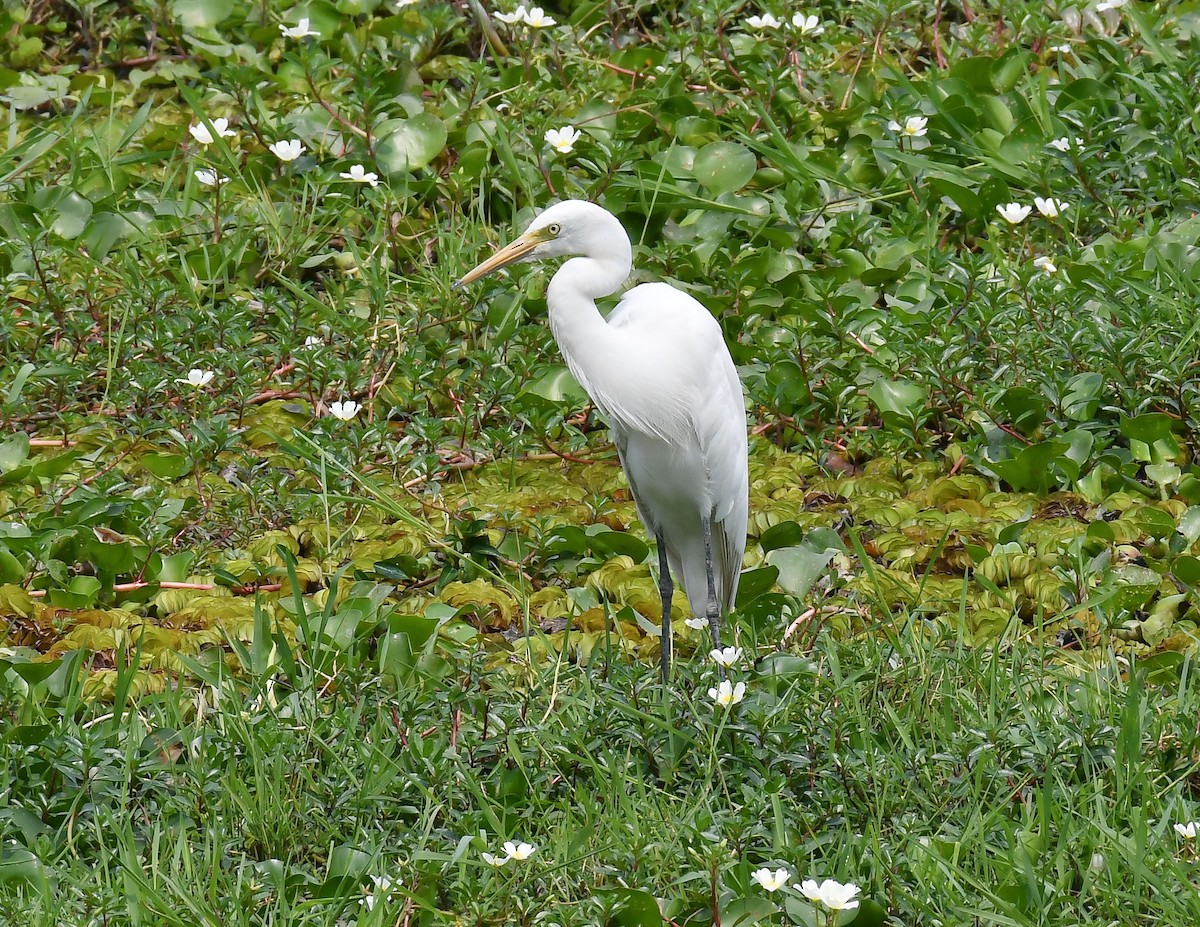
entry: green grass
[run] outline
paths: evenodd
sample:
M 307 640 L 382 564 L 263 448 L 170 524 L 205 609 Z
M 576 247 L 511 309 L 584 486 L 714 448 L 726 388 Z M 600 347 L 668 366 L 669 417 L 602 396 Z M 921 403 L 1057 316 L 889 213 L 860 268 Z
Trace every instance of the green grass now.
M 709 923 L 713 897 L 727 924 L 744 906 L 766 919 L 773 908 L 748 875 L 763 864 L 857 883 L 898 922 L 1011 924 L 1188 923 L 1198 916 L 1194 857 L 1170 827 L 1195 815 L 1197 705 L 1190 661 L 1177 687 L 1157 687 L 1113 660 L 1090 671 L 1067 671 L 1038 648 L 967 649 L 915 627 L 890 642 L 866 639 L 844 646 L 821 634 L 810 657 L 776 653 L 759 660 L 748 699 L 726 716 L 701 693 L 712 676 L 684 663 L 671 706 L 664 706 L 651 670 L 624 660 L 488 671 L 476 661 L 451 683 L 416 679 L 399 691 L 360 674 L 304 675 L 297 685 L 223 682 L 217 707 L 212 687 L 145 698 L 80 724 L 69 697 L 56 712 L 28 701 L 11 706 L 22 724 L 8 729 L 5 822 L 40 862 L 8 849 L 6 907 L 32 924 L 75 923 L 107 913 L 114 923 L 331 924 L 348 915 L 366 923 L 392 923 L 408 910 L 421 923 L 520 923 L 594 924 L 642 891 L 661 899 L 676 923 Z M 531 860 L 493 873 L 479 858 L 507 838 L 536 844 Z M 371 874 L 394 879 L 396 895 L 368 915 L 358 904 Z
M 290 9 L 241 0 L 0 7 L 0 545 L 0 921 L 33 925 L 821 925 L 1181 925 L 1200 923 L 1199 853 L 1171 827 L 1200 817 L 1199 688 L 1194 680 L 1200 580 L 1199 160 L 1197 14 L 1188 4 L 1132 3 L 1103 15 L 1081 4 L 812 3 L 823 33 L 749 29 L 747 16 L 790 9 L 707 3 L 558 4 L 553 30 L 492 28 L 473 4 L 315 0 Z M 713 708 L 707 639 L 673 615 L 680 656 L 669 697 L 658 684 L 653 559 L 602 428 L 564 369 L 543 319 L 546 274 L 519 268 L 463 295 L 449 284 L 556 197 L 594 198 L 619 216 L 635 241 L 636 281 L 662 278 L 696 295 L 720 320 L 746 387 L 753 430 L 751 534 L 734 628 L 747 698 L 727 711 Z M 750 878 L 762 866 L 861 885 L 862 907 L 829 919 L 790 888 L 769 895 Z M 1005 223 L 997 205 L 1064 199 L 1062 215 Z M 493 869 L 482 860 L 509 840 L 536 845 L 532 858 Z M 226 117 L 237 135 L 200 146 L 187 127 Z M 569 155 L 548 150 L 542 133 L 571 124 L 584 133 Z M 266 146 L 293 137 L 308 150 L 285 165 Z M 382 177 L 377 188 L 340 179 L 356 163 Z M 333 400 L 364 404 L 352 423 L 326 414 Z M 905 138 L 887 125 L 924 116 L 926 134 Z M 320 37 L 281 37 L 305 15 Z M 179 382 L 194 367 L 214 374 L 201 389 Z

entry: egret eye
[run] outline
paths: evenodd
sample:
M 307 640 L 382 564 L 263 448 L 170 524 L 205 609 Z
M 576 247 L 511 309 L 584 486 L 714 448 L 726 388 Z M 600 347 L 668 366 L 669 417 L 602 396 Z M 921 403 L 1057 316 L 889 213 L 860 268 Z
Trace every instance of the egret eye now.
M 561 226 L 557 223 L 553 223 L 547 226 L 547 231 L 552 235 L 557 236 L 561 230 Z

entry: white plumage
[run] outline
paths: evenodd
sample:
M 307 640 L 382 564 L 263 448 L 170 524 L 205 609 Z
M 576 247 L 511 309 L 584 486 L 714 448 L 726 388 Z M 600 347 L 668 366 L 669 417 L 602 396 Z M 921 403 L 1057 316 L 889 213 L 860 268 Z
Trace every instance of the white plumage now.
M 748 502 L 747 447 L 744 399 L 740 381 L 716 319 L 693 297 L 665 283 L 642 284 L 628 291 L 606 320 L 594 301 L 615 292 L 627 278 L 632 266 L 630 240 L 618 220 L 603 208 L 583 201 L 565 201 L 545 209 L 519 238 L 465 275 L 455 286 L 462 286 L 515 261 L 569 257 L 550 282 L 547 292 L 550 327 L 570 370 L 607 419 L 640 515 L 660 549 L 660 591 L 663 597 L 663 675 L 669 671 L 671 574 L 681 581 L 695 615 L 708 617 L 717 647 L 720 641 L 720 616 L 733 608 L 745 544 Z

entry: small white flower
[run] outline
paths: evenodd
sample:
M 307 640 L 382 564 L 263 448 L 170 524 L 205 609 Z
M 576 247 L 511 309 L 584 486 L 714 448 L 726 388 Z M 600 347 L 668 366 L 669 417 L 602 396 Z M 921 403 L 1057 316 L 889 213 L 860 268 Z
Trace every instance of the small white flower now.
M 1041 215 L 1052 218 L 1056 217 L 1068 208 L 1070 204 L 1065 201 L 1052 198 L 1047 198 L 1035 197 L 1034 202 L 1037 209 Z
M 269 146 L 269 150 L 280 160 L 286 163 L 297 159 L 306 149 L 299 139 L 277 141 Z
M 559 129 L 547 129 L 544 135 L 545 142 L 561 154 L 566 154 L 572 151 L 574 145 L 581 136 L 581 132 L 570 125 Z
M 764 867 L 751 873 L 751 880 L 755 882 L 768 892 L 772 893 L 785 885 L 790 876 L 789 870 L 781 868 L 774 871 Z
M 703 617 L 693 617 L 684 620 L 686 626 L 695 630 L 702 630 L 708 627 L 708 621 Z
M 761 16 L 755 15 L 747 17 L 746 23 L 750 28 L 755 30 L 774 29 L 779 28 L 784 24 L 770 13 L 766 13 Z
M 307 17 L 303 17 L 298 20 L 298 24 L 294 27 L 288 27 L 282 24 L 279 27 L 281 32 L 284 37 L 294 39 L 300 39 L 311 36 L 315 37 L 319 37 L 320 33 L 310 28 L 311 20 Z
M 329 404 L 329 414 L 342 421 L 348 421 L 353 419 L 362 408 L 360 404 L 353 400 L 347 400 L 343 401 L 334 401 Z
M 194 170 L 194 175 L 198 182 L 205 186 L 215 186 L 229 182 L 229 177 L 219 176 L 215 170 L 206 168 Z
M 504 866 L 509 860 L 510 856 L 496 856 L 488 852 L 482 852 L 481 857 L 485 863 L 497 868 Z
M 359 183 L 368 183 L 373 187 L 377 187 L 379 183 L 378 176 L 375 172 L 366 172 L 362 164 L 353 164 L 348 172 L 340 172 L 339 177 L 344 180 L 347 180 Z
M 709 696 L 719 707 L 728 708 L 741 702 L 744 698 L 747 685 L 743 682 L 738 682 L 735 687 L 728 679 L 720 682 L 719 688 L 711 688 L 707 691 Z
M 395 0 L 393 6 L 398 10 L 404 9 L 404 8 L 415 5 L 419 0 Z
M 539 7 L 533 7 L 527 11 L 523 17 L 523 24 L 531 28 L 547 28 L 557 24 L 553 18 L 546 16 L 543 9 Z
M 997 205 L 996 208 L 1001 217 L 1011 224 L 1018 224 L 1028 217 L 1032 211 L 1032 207 L 1013 202 L 1003 205 Z
M 360 903 L 366 907 L 368 911 L 372 910 L 381 896 L 387 896 L 391 893 L 394 883 L 389 877 L 371 876 L 374 887 L 372 891 L 366 892 Z
M 815 880 L 809 879 L 794 887 L 810 900 L 817 902 L 835 911 L 850 910 L 857 908 L 860 902 L 856 897 L 862 891 L 858 886 L 851 883 L 843 884 L 831 879 L 826 879 L 819 885 Z
M 527 14 L 525 5 L 520 5 L 511 13 L 502 13 L 498 12 L 493 14 L 497 20 L 508 25 L 512 25 L 523 21 Z
M 306 348 L 310 348 L 323 346 L 324 342 L 317 336 L 308 336 L 305 341 L 303 346 Z
M 1108 10 L 1114 10 L 1125 6 L 1128 2 L 1128 0 L 1101 0 L 1101 2 L 1097 4 L 1096 9 L 1097 12 L 1104 12 Z
M 211 144 L 214 140 L 214 136 L 205 123 L 202 122 L 189 126 L 189 132 L 196 141 L 202 145 Z M 228 128 L 228 119 L 222 117 L 210 120 L 217 137 L 227 138 L 235 137 L 236 133 Z
M 1176 823 L 1172 826 L 1178 835 L 1185 839 L 1195 839 L 1200 828 L 1200 822 L 1196 821 L 1192 821 L 1185 824 L 1181 823 Z
M 192 368 L 189 372 L 186 378 L 176 378 L 175 382 L 182 383 L 198 388 L 204 387 L 213 380 L 215 375 L 213 371 L 196 368 Z
M 711 658 L 718 664 L 723 667 L 730 667 L 736 664 L 741 657 L 743 649 L 731 646 L 723 649 L 715 649 L 710 652 Z
M 1058 268 L 1049 257 L 1043 256 L 1039 256 L 1033 260 L 1033 265 L 1040 270 L 1049 275 L 1056 273 Z
M 792 18 L 792 25 L 799 30 L 802 35 L 811 35 L 815 36 L 822 33 L 824 29 L 816 15 L 809 15 L 807 16 L 803 13 L 795 13 Z
M 508 858 L 518 861 L 524 861 L 530 858 L 536 851 L 536 846 L 523 842 L 519 843 L 512 841 L 508 841 L 503 844 L 503 849 Z
M 1049 141 L 1049 146 L 1061 152 L 1067 152 L 1071 147 L 1071 139 L 1066 136 Z M 1076 139 L 1076 144 L 1078 147 L 1080 140 Z
M 1067 43 L 1055 45 L 1050 47 L 1050 51 L 1058 53 L 1069 53 L 1071 50 L 1071 45 Z
M 919 116 L 908 116 L 903 125 L 894 120 L 890 121 L 887 126 L 890 131 L 897 132 L 906 137 L 921 137 L 926 135 L 927 117 Z

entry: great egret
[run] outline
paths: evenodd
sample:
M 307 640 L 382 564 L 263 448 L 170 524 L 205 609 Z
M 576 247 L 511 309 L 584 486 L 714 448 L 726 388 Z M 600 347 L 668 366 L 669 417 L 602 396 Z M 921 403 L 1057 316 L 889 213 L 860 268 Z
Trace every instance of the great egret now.
M 672 574 L 682 582 L 694 615 L 707 617 L 715 645 L 720 648 L 722 616 L 733 607 L 745 545 L 748 505 L 746 409 L 740 380 L 716 320 L 695 298 L 665 283 L 644 283 L 626 292 L 606 320 L 594 301 L 617 291 L 633 267 L 630 241 L 620 222 L 608 211 L 587 201 L 567 200 L 545 209 L 520 236 L 455 282 L 459 288 L 514 262 L 569 256 L 548 284 L 549 325 L 570 370 L 606 418 L 642 521 L 657 543 L 662 604 L 662 675 L 667 681 L 671 654 Z

